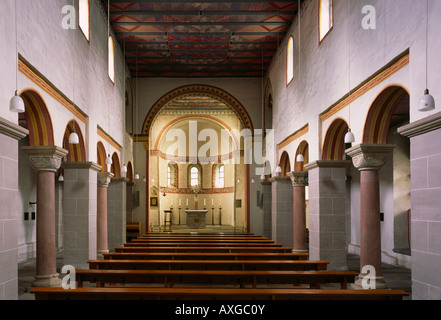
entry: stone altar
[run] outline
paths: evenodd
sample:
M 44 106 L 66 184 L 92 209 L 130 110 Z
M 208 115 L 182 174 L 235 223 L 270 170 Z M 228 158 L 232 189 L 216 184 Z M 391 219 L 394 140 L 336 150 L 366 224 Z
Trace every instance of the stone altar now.
M 186 210 L 187 218 L 187 224 L 188 228 L 199 229 L 205 229 L 206 227 L 206 215 L 208 211 L 209 210 Z

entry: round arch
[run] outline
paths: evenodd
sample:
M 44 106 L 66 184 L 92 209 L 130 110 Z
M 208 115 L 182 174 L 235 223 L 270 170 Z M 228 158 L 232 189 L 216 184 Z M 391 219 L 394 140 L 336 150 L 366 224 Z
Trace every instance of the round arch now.
M 305 164 L 309 163 L 309 145 L 307 141 L 302 141 L 298 147 L 296 152 L 295 157 L 294 171 L 300 172 L 301 171 L 305 171 L 304 166 Z M 297 161 L 297 157 L 298 155 L 302 155 L 304 157 L 304 161 L 303 162 L 299 162 Z
M 100 140 L 97 144 L 97 162 L 101 167 L 101 171 L 99 172 L 105 172 L 107 171 L 106 158 L 106 151 L 104 146 L 102 142 Z
M 280 166 L 282 169 L 281 176 L 286 177 L 289 172 L 291 172 L 291 167 L 290 160 L 288 152 L 284 151 L 281 156 L 280 161 Z
M 63 148 L 69 151 L 66 157 L 67 162 L 86 162 L 86 156 L 84 140 L 83 135 L 81 129 L 79 125 L 75 120 L 71 120 L 67 125 L 64 133 L 63 140 Z M 79 136 L 79 144 L 69 144 L 69 135 L 74 132 Z
M 345 120 L 338 118 L 332 122 L 327 131 L 324 142 L 323 146 L 322 155 L 322 160 L 343 160 L 343 157 L 345 149 L 344 137 L 348 131 L 349 127 Z
M 54 146 L 54 134 L 52 122 L 50 114 L 42 97 L 37 92 L 32 89 L 27 89 L 20 94 L 20 95 L 24 102 L 25 106 L 25 111 L 24 116 L 26 123 L 26 127 L 29 131 L 29 146 Z
M 393 85 L 384 89 L 377 97 L 372 104 L 370 108 L 366 119 L 363 136 L 363 143 L 368 144 L 386 144 L 390 126 L 393 117 L 398 106 L 403 99 L 409 97 L 408 91 L 401 86 L 397 85 Z M 408 116 L 409 110 L 404 110 Z
M 173 90 L 161 97 L 150 109 L 144 121 L 142 128 L 142 134 L 148 135 L 150 134 L 150 130 L 155 119 L 160 110 L 170 101 L 178 97 L 191 95 L 190 96 L 198 95 L 213 98 L 222 102 L 234 112 L 240 120 L 243 128 L 250 129 L 253 133 L 253 125 L 250 117 L 248 113 L 239 101 L 227 92 L 219 88 L 206 85 L 186 85 Z
M 127 177 L 126 175 L 127 179 L 131 182 L 134 182 L 134 178 L 133 169 L 132 163 L 129 161 L 127 165 Z
M 121 168 L 118 154 L 115 151 L 112 155 L 112 158 L 111 173 L 115 174 L 114 175 L 114 177 L 121 177 Z

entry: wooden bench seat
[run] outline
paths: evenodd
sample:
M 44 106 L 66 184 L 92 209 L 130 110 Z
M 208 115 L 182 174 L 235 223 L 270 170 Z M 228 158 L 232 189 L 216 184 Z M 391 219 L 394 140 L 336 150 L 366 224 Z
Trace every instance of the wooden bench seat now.
M 32 289 L 31 293 L 35 295 L 35 300 L 178 300 L 275 300 L 402 300 L 403 297 L 408 295 L 405 291 L 399 290 L 346 290 L 338 289 L 334 290 L 322 289 L 275 289 L 247 288 L 231 289 L 189 288 L 78 288 L 74 289 L 52 288 L 45 288 L 37 287 Z
M 253 234 L 255 233 L 229 232 L 177 232 L 148 232 L 142 235 L 145 236 L 152 236 L 150 235 L 159 236 L 204 236 L 208 235 L 221 236 L 243 236 L 247 237 L 248 236 L 261 236 Z
M 219 244 L 256 244 L 254 243 L 261 244 L 274 244 L 275 242 L 274 240 L 260 239 L 209 239 L 205 238 L 197 239 L 153 239 L 137 238 L 132 240 L 129 242 L 136 243 L 144 243 L 148 244 L 165 243 L 188 243 L 197 244 L 202 243 L 218 245 Z
M 276 252 L 283 253 L 291 253 L 293 248 L 291 247 L 283 247 L 265 246 L 267 247 L 243 246 L 222 247 L 216 246 L 206 247 L 202 248 L 198 246 L 188 247 L 175 247 L 171 246 L 163 247 L 139 246 L 128 246 L 124 247 L 115 247 L 115 252 L 189 252 L 203 252 L 226 253 L 249 252 L 263 252 L 272 253 Z
M 173 287 L 177 285 L 201 285 L 201 284 L 238 286 L 242 288 L 249 286 L 253 288 L 284 284 L 285 285 L 310 285 L 311 288 L 320 289 L 320 284 L 331 284 L 335 283 L 340 284 L 340 289 L 347 289 L 347 283 L 353 283 L 358 273 L 350 271 L 226 271 L 222 270 L 218 271 L 214 270 L 76 270 L 76 279 L 78 287 L 82 287 L 84 282 L 96 283 L 97 286 L 104 286 L 107 284 L 138 284 L 161 285 L 167 287 Z
M 329 261 L 291 260 L 88 260 L 89 269 L 110 270 L 198 270 L 288 270 L 292 271 L 303 270 L 326 270 Z
M 137 242 L 133 241 L 131 242 L 127 242 L 122 245 L 128 247 L 138 246 L 161 247 L 196 247 L 194 246 L 201 247 L 214 247 L 212 246 L 221 247 L 243 246 L 254 247 L 266 247 L 264 246 L 273 247 L 282 247 L 284 244 L 270 243 L 229 243 L 221 242 L 217 243 L 201 242 L 197 243 L 175 242 L 159 242 L 155 243 L 143 242 Z
M 127 222 L 126 225 L 126 235 L 127 241 L 129 241 L 136 238 L 141 236 L 141 223 L 139 222 Z
M 130 252 L 113 252 L 111 253 L 103 253 L 104 259 L 113 260 L 143 260 L 147 259 L 152 260 L 160 260 L 164 259 L 169 260 L 307 260 L 309 256 L 307 253 L 164 253 L 160 252 L 156 253 Z

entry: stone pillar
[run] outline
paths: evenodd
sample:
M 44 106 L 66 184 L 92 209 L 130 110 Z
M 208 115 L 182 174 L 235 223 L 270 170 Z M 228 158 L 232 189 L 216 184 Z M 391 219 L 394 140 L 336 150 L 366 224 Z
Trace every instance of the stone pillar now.
M 272 239 L 272 222 L 271 224 L 272 218 L 272 192 L 271 183 L 268 181 L 262 181 L 261 184 L 262 201 L 263 217 L 263 236 L 269 238 L 267 239 Z
M 282 243 L 285 247 L 293 247 L 293 228 L 292 230 L 293 222 L 293 194 L 291 181 L 289 177 L 278 177 L 271 177 L 269 180 L 272 184 L 272 239 L 278 243 Z
M 114 173 L 106 172 L 98 172 L 97 203 L 97 259 L 103 259 L 103 253 L 109 252 L 108 247 L 108 187 L 110 183 Z
M 21 217 L 19 204 L 20 200 L 20 195 L 18 183 L 19 177 L 19 140 L 25 138 L 28 133 L 28 130 L 1 117 L 0 118 L 0 217 L 0 228 L 1 232 L 0 239 L 0 274 L 0 300 L 18 300 L 18 256 L 19 220 Z
M 346 169 L 351 161 L 316 161 L 305 165 L 305 169 L 308 170 L 309 198 L 309 254 L 311 260 L 325 260 L 329 261 L 328 270 L 347 270 L 346 247 L 345 213 L 346 191 Z
M 23 149 L 30 157 L 30 161 L 33 168 L 37 173 L 37 207 L 36 218 L 37 228 L 36 232 L 37 252 L 37 261 L 36 280 L 33 282 L 33 286 L 48 287 L 61 286 L 61 281 L 56 269 L 56 255 L 55 232 L 55 174 L 61 165 L 62 158 L 67 155 L 68 151 L 55 146 L 38 146 L 34 147 L 23 147 Z
M 113 177 L 109 185 L 108 190 L 108 202 L 107 200 L 108 208 L 108 246 L 111 251 L 114 247 L 123 245 L 126 241 L 126 184 L 129 180 L 127 178 L 119 177 Z
M 356 283 L 360 288 L 363 277 L 367 274 L 362 271 L 365 266 L 372 266 L 375 271 L 375 281 L 377 289 L 386 288 L 386 284 L 382 276 L 381 263 L 381 243 L 380 208 L 379 175 L 379 170 L 385 162 L 387 154 L 393 150 L 394 146 L 388 145 L 362 144 L 346 150 L 346 153 L 352 158 L 354 166 L 360 171 L 360 268 L 361 272 Z M 368 276 L 372 279 L 372 275 Z
M 411 239 L 412 299 L 417 300 L 439 300 L 441 289 L 441 173 L 441 112 L 437 112 L 397 129 L 399 133 L 410 139 L 411 184 L 411 217 L 410 221 Z
M 291 179 L 293 187 L 293 245 L 293 252 L 298 253 L 307 253 L 308 251 L 307 243 L 306 224 L 306 213 L 305 192 L 305 188 L 308 184 L 308 174 L 305 170 L 305 172 L 292 172 L 288 173 L 288 177 Z
M 98 164 L 91 162 L 63 162 L 64 176 L 63 225 L 64 235 L 64 264 L 83 269 L 88 267 L 87 261 L 96 259 L 97 233 L 96 222 L 97 224 L 97 172 L 102 169 Z

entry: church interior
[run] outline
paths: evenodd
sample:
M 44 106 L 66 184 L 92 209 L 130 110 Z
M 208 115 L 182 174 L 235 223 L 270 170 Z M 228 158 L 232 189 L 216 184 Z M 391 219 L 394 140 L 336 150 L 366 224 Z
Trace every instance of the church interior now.
M 0 79 L 0 229 L 0 300 L 22 300 L 20 266 L 31 266 L 32 280 L 25 290 L 27 299 L 244 299 L 368 299 L 441 300 L 441 124 L 441 60 L 437 58 L 441 45 L 440 0 L 303 0 L 251 1 L 49 0 L 1 0 L 0 5 L 0 64 L 3 75 Z M 396 267 L 409 277 L 407 291 L 399 290 L 385 274 Z

